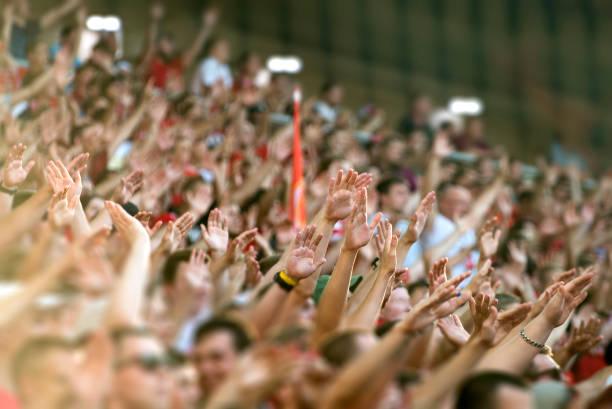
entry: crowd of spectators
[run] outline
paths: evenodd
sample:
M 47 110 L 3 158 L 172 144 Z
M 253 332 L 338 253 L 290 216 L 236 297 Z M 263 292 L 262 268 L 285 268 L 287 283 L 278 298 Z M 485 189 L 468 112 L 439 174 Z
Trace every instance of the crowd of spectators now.
M 150 28 L 141 55 L 130 60 L 117 58 L 118 40 L 112 33 L 102 33 L 85 61 L 76 58 L 87 15 L 81 0 L 67 0 L 36 18 L 27 0 L 7 0 L 4 8 L 0 52 L 0 346 L 0 407 L 4 409 L 387 408 L 527 409 L 610 408 L 612 400 L 612 174 L 594 175 L 581 163 L 558 164 L 544 159 L 529 165 L 487 141 L 482 118 L 443 114 L 427 94 L 414 94 L 410 108 L 400 124 L 388 123 L 383 106 L 366 105 L 357 111 L 344 108 L 342 83 L 330 81 L 317 94 L 307 89 L 300 109 L 307 225 L 300 229 L 289 216 L 289 201 L 292 194 L 293 118 L 292 90 L 298 78 L 283 74 L 266 75 L 258 52 L 245 52 L 234 65 L 233 44 L 214 36 L 221 9 L 209 8 L 202 13 L 201 30 L 182 52 L 170 33 L 161 30 L 166 9 L 156 2 L 150 9 Z M 39 33 L 56 26 L 59 41 L 44 39 Z

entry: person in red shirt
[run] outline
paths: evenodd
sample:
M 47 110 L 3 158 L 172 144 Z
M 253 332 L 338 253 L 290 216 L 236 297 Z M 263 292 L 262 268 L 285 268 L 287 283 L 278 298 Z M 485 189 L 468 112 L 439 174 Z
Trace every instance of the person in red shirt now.
M 192 44 L 184 53 L 177 50 L 172 36 L 168 33 L 159 33 L 159 24 L 165 13 L 162 3 L 155 3 L 151 9 L 152 22 L 148 34 L 147 44 L 140 68 L 148 78 L 152 78 L 155 87 L 166 91 L 170 94 L 176 94 L 184 91 L 184 71 L 190 67 L 209 36 L 218 18 L 218 10 L 214 8 L 207 8 L 202 15 L 202 25 Z

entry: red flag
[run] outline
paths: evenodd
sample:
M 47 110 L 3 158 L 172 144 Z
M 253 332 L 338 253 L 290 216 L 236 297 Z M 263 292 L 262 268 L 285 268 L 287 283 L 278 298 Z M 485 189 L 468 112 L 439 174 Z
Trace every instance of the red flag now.
M 290 218 L 293 223 L 294 227 L 298 229 L 306 226 L 306 213 L 303 170 L 303 163 L 300 132 L 300 113 L 301 91 L 298 86 L 293 91 L 294 113 L 293 151 L 293 167 L 292 182 L 290 202 Z

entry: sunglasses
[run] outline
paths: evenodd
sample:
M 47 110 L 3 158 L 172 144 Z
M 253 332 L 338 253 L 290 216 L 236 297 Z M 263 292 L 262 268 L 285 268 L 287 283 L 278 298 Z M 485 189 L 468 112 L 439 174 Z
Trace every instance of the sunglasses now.
M 151 372 L 155 371 L 161 368 L 166 368 L 170 366 L 170 362 L 167 357 L 160 355 L 142 355 L 140 356 L 124 360 L 117 363 L 116 366 L 119 369 L 127 366 L 136 365 L 142 369 L 146 371 Z

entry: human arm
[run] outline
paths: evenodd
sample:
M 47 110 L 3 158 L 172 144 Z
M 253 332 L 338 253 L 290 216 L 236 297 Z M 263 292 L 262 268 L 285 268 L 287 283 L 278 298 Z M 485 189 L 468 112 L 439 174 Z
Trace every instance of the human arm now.
M 1 184 L 4 189 L 13 190 L 26 179 L 35 163 L 34 159 L 30 161 L 24 165 L 23 160 L 24 153 L 28 147 L 20 143 L 12 147 L 5 161 L 3 171 Z M 9 213 L 11 210 L 13 199 L 13 194 L 4 192 L 0 192 L 0 217 Z
M 202 22 L 201 27 L 191 45 L 183 55 L 183 63 L 185 68 L 189 68 L 199 53 L 207 39 L 208 39 L 218 18 L 218 10 L 214 8 L 210 8 L 205 10 L 202 16 Z
M 80 5 L 81 1 L 79 0 L 67 0 L 58 6 L 52 9 L 47 11 L 40 19 L 40 24 L 42 29 L 46 29 L 58 22 L 62 18 L 76 9 Z
M 106 318 L 106 325 L 111 328 L 126 326 L 136 327 L 142 324 L 142 318 L 141 314 L 149 272 L 151 247 L 149 235 L 139 221 L 131 216 L 119 205 L 110 201 L 106 201 L 105 205 L 113 221 L 113 225 L 120 235 L 122 239 L 128 247 L 128 253 L 120 269 L 120 275 L 112 291 Z
M 556 288 L 555 293 L 545 306 L 541 313 L 527 323 L 524 327 L 520 327 L 518 331 L 523 330 L 526 336 L 537 343 L 544 344 L 554 328 L 564 323 L 573 309 L 586 298 L 587 293 L 582 291 L 592 282 L 593 274 L 588 274 L 577 278 L 564 285 L 560 285 Z M 513 373 L 521 373 L 537 353 L 541 353 L 540 349 L 528 344 L 522 336 L 516 332 L 511 331 L 507 338 L 511 335 L 510 339 L 505 340 L 486 355 L 477 367 L 481 369 L 500 369 Z
M 359 192 L 351 213 L 346 222 L 346 237 L 339 256 L 329 280 L 322 294 L 317 307 L 314 320 L 313 341 L 315 345 L 327 334 L 336 329 L 341 323 L 345 308 L 354 263 L 360 248 L 366 245 L 370 241 L 376 226 L 382 217 L 380 213 L 376 214 L 371 223 L 367 224 L 366 189 L 362 188 Z M 389 232 L 389 245 L 391 245 L 391 226 L 387 221 Z M 394 257 L 391 275 L 395 268 L 395 259 Z
M 587 321 L 580 322 L 580 326 L 572 328 L 570 336 L 567 342 L 555 353 L 554 358 L 561 368 L 566 369 L 573 356 L 581 354 L 586 352 L 603 340 L 603 336 L 598 335 L 601 327 L 601 321 L 593 316 Z
M 347 318 L 344 326 L 348 328 L 370 329 L 374 327 L 377 318 L 383 303 L 386 293 L 391 291 L 392 287 L 392 280 L 395 275 L 397 262 L 396 251 L 398 240 L 398 235 L 392 233 L 392 227 L 388 220 L 379 224 L 380 234 L 384 235 L 384 246 L 379 268 L 376 270 L 377 276 L 367 296 L 356 309 L 353 314 L 350 314 Z
M 278 283 L 274 283 L 251 309 L 248 313 L 248 319 L 261 334 L 264 334 L 273 322 L 279 306 L 286 300 L 290 292 L 293 292 L 300 281 L 313 274 L 325 260 L 324 258 L 317 258 L 315 251 L 322 238 L 322 234 L 316 234 L 314 226 L 308 226 L 300 231 L 296 237 L 295 243 L 295 247 L 292 251 L 288 260 L 286 271 L 279 277 L 286 283 L 288 282 L 291 287 L 290 291 L 281 287 Z

